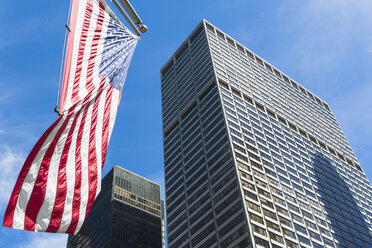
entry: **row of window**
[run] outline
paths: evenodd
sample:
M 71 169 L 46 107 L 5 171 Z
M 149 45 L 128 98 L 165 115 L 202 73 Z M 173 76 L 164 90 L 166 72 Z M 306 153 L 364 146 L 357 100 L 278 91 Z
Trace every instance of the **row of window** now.
M 211 79 L 213 77 L 211 61 L 208 52 L 208 48 L 205 33 L 200 29 L 189 47 L 187 41 L 184 45 L 176 54 L 175 57 L 177 62 L 173 63 L 173 60 L 166 66 L 162 70 L 162 84 L 161 88 L 162 92 L 163 124 L 164 128 L 168 127 L 177 116 L 178 112 L 185 108 L 192 100 L 196 93 L 208 83 Z
M 314 110 L 319 112 L 318 114 L 317 115 L 321 118 L 316 118 L 314 121 L 318 122 L 325 114 L 328 118 L 332 117 L 332 125 L 326 121 L 321 121 L 318 125 L 325 127 L 330 126 L 334 126 L 337 131 L 337 135 L 327 134 L 332 131 L 322 130 L 313 133 L 319 137 L 317 138 L 322 138 L 326 140 L 329 139 L 333 139 L 339 136 L 339 143 L 343 143 L 347 141 L 346 140 L 343 135 L 337 123 L 331 113 L 323 110 L 320 113 L 317 106 L 316 101 L 311 101 L 305 97 L 306 103 L 302 107 L 309 107 L 309 111 L 295 111 L 300 114 L 308 115 L 307 113 Z M 315 119 L 311 116 L 310 116 L 304 121 L 297 120 L 301 126 L 303 124 L 306 126 L 302 127 L 308 130 L 306 131 L 312 131 L 311 119 Z M 294 94 L 301 91 L 296 91 L 294 90 L 286 84 L 284 84 L 285 88 L 281 87 L 284 91 L 280 94 L 274 93 L 275 97 L 279 97 L 287 95 L 286 91 L 293 91 L 292 95 L 296 95 Z M 220 62 L 215 63 L 218 68 L 218 63 L 222 63 L 223 60 L 227 67 L 231 68 L 235 66 L 228 66 L 228 62 L 221 57 Z M 280 109 L 288 109 L 286 105 L 281 105 L 278 103 Z M 269 86 L 264 91 L 269 93 L 273 87 Z M 289 117 L 293 116 L 295 119 L 297 115 L 292 112 L 287 116 Z M 350 146 L 348 150 L 350 156 L 354 158 Z M 264 92 L 258 90 L 257 94 L 266 95 Z M 289 99 L 290 104 L 287 105 L 291 108 L 293 103 L 293 101 Z M 304 101 L 300 95 L 299 97 L 299 101 Z M 212 43 L 212 54 L 218 50 L 214 51 Z M 288 100 L 284 99 L 282 100 L 288 103 Z M 220 69 L 224 68 L 223 64 L 222 64 Z M 256 65 L 258 73 L 260 70 Z M 223 47 L 221 42 L 219 42 L 220 46 Z M 239 66 L 235 65 L 238 71 Z M 213 37 L 210 41 L 213 43 Z M 255 64 L 252 64 L 253 69 Z M 274 76 L 276 81 L 278 79 Z M 283 81 L 279 81 L 282 83 L 283 85 Z M 261 82 L 259 85 L 263 85 Z M 325 122 L 325 125 L 321 124 Z M 337 141 L 333 143 L 338 143 Z M 273 98 L 273 102 L 275 102 Z
M 266 129 L 270 129 L 269 132 L 265 132 L 265 134 L 267 134 L 274 131 L 269 127 L 271 126 L 269 125 L 274 123 L 270 123 L 265 127 L 265 125 L 263 121 L 262 123 L 263 118 L 261 118 L 264 114 L 260 111 L 258 111 L 259 117 L 258 115 L 254 113 L 249 113 L 249 118 L 251 121 L 250 125 L 254 127 L 253 129 L 252 136 L 256 136 L 255 137 L 257 141 L 261 138 L 257 138 L 264 136 L 262 132 L 261 134 L 260 132 Z M 293 140 L 297 141 L 292 143 L 302 143 L 299 147 L 303 146 L 306 147 L 306 148 L 302 148 L 306 152 L 302 152 L 299 148 L 301 154 L 299 157 L 300 160 L 304 155 L 308 160 L 309 158 L 308 154 L 307 156 L 307 146 L 311 147 L 312 145 L 313 144 L 306 139 L 302 139 L 298 134 L 298 137 Z M 245 122 L 248 123 L 245 119 L 244 122 L 238 122 L 234 125 L 232 121 L 228 122 L 233 129 L 232 130 L 235 128 L 237 129 L 237 131 L 231 133 L 236 134 L 237 134 L 235 139 L 240 139 L 237 137 L 242 137 L 241 133 L 240 132 L 240 128 L 241 127 L 237 128 L 236 127 L 237 124 L 241 124 Z M 280 140 L 285 139 L 288 141 L 293 139 L 293 137 L 291 137 L 288 140 L 286 136 L 285 138 L 281 133 L 278 133 L 274 132 L 276 140 Z M 279 168 L 281 167 L 276 166 L 276 169 L 279 174 L 284 174 L 282 175 L 288 177 L 289 174 L 281 169 Z M 301 173 L 293 172 L 293 169 L 290 169 L 291 167 L 286 166 L 289 170 L 288 171 L 292 170 L 291 173 L 295 174 L 291 176 L 291 180 L 297 176 L 298 178 L 298 175 L 304 175 Z M 303 203 L 299 200 L 298 203 L 300 207 L 301 208 L 306 209 L 310 209 L 307 204 Z M 279 149 L 283 152 L 283 150 L 288 151 L 287 145 L 285 141 L 284 144 L 285 146 L 279 144 Z M 285 198 L 289 201 L 294 201 L 295 204 L 296 202 L 295 198 L 286 194 L 285 193 Z M 278 142 L 266 136 L 267 140 L 274 144 L 278 146 Z M 309 190 L 313 191 L 311 185 L 303 181 L 302 180 L 303 187 L 309 186 Z M 284 134 L 288 133 L 288 136 L 292 136 L 293 136 L 291 131 L 287 127 L 287 132 L 283 131 Z M 284 178 L 285 177 L 280 177 L 281 181 L 287 181 L 289 186 L 291 186 L 290 181 Z M 307 199 L 303 195 L 297 192 L 296 196 L 300 198 L 299 199 L 303 198 Z M 305 221 L 307 221 L 308 226 L 312 226 L 315 227 L 317 226 L 313 224 L 315 223 L 310 222 L 305 219 Z M 231 98 L 231 101 L 225 102 L 225 108 L 226 110 L 226 106 L 231 107 L 230 103 L 227 102 L 233 102 Z M 243 151 L 244 148 L 241 147 L 235 150 L 245 153 L 245 150 Z M 234 113 L 232 111 L 228 111 L 229 114 L 234 114 L 239 108 L 234 108 Z M 308 233 L 310 234 L 312 238 L 317 239 L 317 235 L 312 233 Z M 278 124 L 278 128 L 279 130 L 283 129 L 283 125 L 279 125 L 279 123 L 276 124 Z M 311 194 L 315 196 L 315 194 L 310 192 L 311 191 L 306 191 L 307 195 L 311 195 Z M 303 192 L 303 190 L 300 182 L 300 184 L 297 188 L 301 189 Z M 292 206 L 292 210 L 296 210 L 297 207 Z M 309 198 L 311 201 L 315 202 L 315 204 L 319 206 L 320 205 L 316 203 L 316 201 L 312 200 Z M 277 159 L 281 160 L 281 156 L 279 155 L 278 155 Z M 312 163 L 310 161 L 308 162 L 309 166 L 312 166 Z M 307 214 L 307 212 L 302 210 L 302 214 Z M 238 101 L 236 102 L 235 102 L 235 106 L 239 105 Z M 270 148 L 274 147 L 276 150 L 280 150 L 274 146 L 270 147 Z M 223 95 L 223 99 L 227 99 L 224 94 Z M 245 156 L 244 155 L 240 155 L 240 159 Z M 248 161 L 247 157 L 246 159 L 241 159 L 244 161 Z M 234 118 L 230 118 L 230 120 L 234 121 Z M 298 151 L 299 150 L 294 147 L 294 148 L 298 153 Z M 271 151 L 271 155 L 276 154 Z M 292 185 L 297 185 L 297 184 L 292 182 Z M 260 126 L 264 126 L 263 130 Z M 316 157 L 314 153 L 312 157 Z M 253 118 L 252 114 L 256 115 Z M 260 118 L 261 122 L 257 120 Z M 242 141 L 238 143 L 245 143 Z M 257 123 L 254 122 L 255 118 Z M 320 151 L 322 150 L 318 148 L 319 152 Z M 229 96 L 232 96 L 230 92 Z M 235 116 L 241 116 L 235 114 Z M 267 143 L 263 144 L 267 146 Z M 306 177 L 301 178 L 304 179 L 308 177 Z M 252 195 L 256 195 L 257 193 L 255 194 L 250 194 Z M 240 146 L 234 146 L 236 147 L 234 148 L 238 147 Z M 290 157 L 288 159 L 292 160 Z M 289 207 L 293 205 L 288 205 Z M 330 233 L 326 230 L 325 232 L 326 232 Z M 282 155 L 285 154 L 285 153 L 282 153 Z M 325 230 L 323 227 L 322 230 Z M 271 118 L 267 118 L 267 120 L 269 119 Z M 243 130 L 243 126 L 241 129 Z M 275 135 L 279 134 L 279 136 Z M 292 155 L 294 154 L 296 153 L 292 153 Z M 316 200 L 316 196 L 314 199 Z M 241 121 L 240 117 L 239 120 Z M 260 129 L 260 131 L 257 130 Z M 312 147 L 311 150 L 313 150 Z M 312 216 L 311 219 L 313 219 Z M 317 230 L 317 228 L 314 229 Z M 293 149 L 292 147 L 291 150 Z M 276 163 L 279 164 L 281 163 Z
M 250 51 L 244 48 L 239 44 L 235 42 L 230 38 L 224 35 L 223 33 L 216 29 L 218 39 L 225 41 L 225 37 L 227 42 L 230 46 L 230 51 L 234 57 L 238 56 L 237 50 L 244 56 L 242 57 L 247 57 L 253 60 L 255 59 L 258 64 L 267 69 L 270 73 L 274 74 L 285 82 L 292 86 L 303 93 L 303 94 L 307 96 L 315 102 L 316 102 L 321 106 L 325 108 L 330 112 L 329 106 L 318 98 L 286 76 L 281 74 L 278 70 L 274 68 L 260 58 L 255 55 Z M 215 38 L 214 31 L 215 28 L 210 25 L 211 24 L 206 23 L 207 28 L 208 32 L 208 37 L 214 37 L 210 39 L 212 40 Z M 228 46 L 224 43 L 220 42 L 220 44 L 224 44 L 220 47 L 227 49 Z
M 167 208 L 169 228 L 168 231 L 172 238 L 171 246 L 174 247 L 174 244 L 179 244 L 179 239 L 183 239 L 183 232 L 177 227 L 187 223 L 185 219 L 185 214 L 183 202 L 187 202 L 188 206 L 189 224 L 191 235 L 191 243 L 193 246 L 198 243 L 203 242 L 210 245 L 215 239 L 210 224 L 213 214 L 207 211 L 211 208 L 212 200 L 215 207 L 216 225 L 223 227 L 237 211 L 225 211 L 231 209 L 230 205 L 237 206 L 241 205 L 241 201 L 234 201 L 239 198 L 236 179 L 227 138 L 217 90 L 215 85 L 207 89 L 205 93 L 201 95 L 197 104 L 191 106 L 181 115 L 180 124 L 167 134 L 165 145 L 166 176 L 169 180 L 166 181 L 167 191 Z M 172 167 L 172 162 L 177 163 L 173 156 L 177 157 L 176 153 L 180 153 L 177 147 L 178 142 L 172 141 L 181 138 L 182 142 L 183 166 L 179 167 L 176 172 Z M 210 184 L 212 196 L 209 191 L 208 180 Z M 220 231 L 218 236 L 224 235 L 224 231 Z M 207 235 L 213 235 L 202 242 Z M 226 243 L 233 239 L 226 238 Z M 203 144 L 205 152 L 199 144 Z M 186 196 L 182 193 L 186 188 Z M 172 132 L 177 132 L 181 135 L 176 135 Z M 167 145 L 170 141 L 173 145 Z M 231 228 L 224 228 L 227 231 Z M 185 158 L 190 155 L 190 158 Z
M 243 115 L 248 115 L 244 112 L 247 108 L 251 119 L 255 120 L 258 124 L 262 121 L 268 123 L 269 118 L 271 121 L 271 125 L 278 130 L 283 129 L 272 123 L 278 123 L 276 120 L 272 121 L 274 119 L 279 119 L 280 123 L 287 127 L 284 129 L 296 131 L 294 133 L 300 134 L 305 138 L 304 141 L 310 144 L 309 140 L 317 146 L 318 145 L 322 148 L 326 150 L 333 155 L 336 156 L 343 161 L 348 163 L 350 166 L 355 167 L 360 171 L 361 171 L 360 165 L 354 163 L 349 159 L 346 158 L 341 154 L 337 152 L 333 149 L 327 146 L 322 142 L 318 140 L 314 137 L 303 130 L 299 129 L 293 124 L 287 121 L 282 117 L 276 114 L 270 110 L 264 109 L 262 105 L 255 101 L 254 104 L 252 99 L 249 96 L 243 95 L 244 99 L 248 99 L 246 105 L 244 106 L 235 101 L 237 100 L 235 99 L 242 98 L 240 91 L 232 88 L 232 92 L 238 92 L 234 95 L 235 105 L 238 112 L 240 110 Z M 222 81 L 220 81 L 220 85 L 222 86 L 221 90 L 224 94 L 222 95 L 224 99 L 230 98 L 231 103 L 233 95 L 229 91 L 230 87 Z M 236 115 L 235 108 L 231 109 L 227 108 L 227 112 L 231 114 Z M 257 111 L 260 115 L 260 122 L 258 119 L 258 115 L 254 111 L 259 108 L 260 104 L 262 106 L 261 109 L 263 111 Z M 233 105 L 225 101 L 225 106 L 234 107 Z M 251 101 L 251 104 L 247 103 Z M 264 113 L 266 111 L 268 115 Z M 239 107 L 242 108 L 244 109 L 239 109 Z

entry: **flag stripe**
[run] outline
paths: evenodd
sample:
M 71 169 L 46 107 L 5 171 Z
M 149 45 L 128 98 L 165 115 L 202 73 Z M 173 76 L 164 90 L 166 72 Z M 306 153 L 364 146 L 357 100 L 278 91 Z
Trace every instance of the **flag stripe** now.
M 88 170 L 88 186 L 89 184 L 88 198 L 86 210 L 86 214 L 84 215 L 87 215 L 92 206 L 95 199 L 97 186 L 97 174 L 98 174 L 97 170 L 96 147 L 96 142 L 95 131 L 97 124 L 97 120 L 99 101 L 101 99 L 97 99 L 94 104 L 92 112 L 92 124 L 90 129 L 89 146 L 88 165 L 89 163 Z M 100 92 L 104 91 L 103 90 L 104 84 L 102 84 Z M 104 81 L 106 80 L 101 80 Z
M 72 31 L 68 36 L 66 51 L 65 58 L 64 68 L 63 81 L 59 105 L 60 110 L 64 111 L 64 107 L 66 99 L 68 87 L 67 88 L 68 84 L 69 76 L 71 71 L 71 67 L 73 59 L 73 52 L 75 44 L 74 40 L 77 38 L 79 39 L 78 33 L 75 31 L 77 28 L 77 21 L 78 17 L 79 9 L 81 2 L 80 0 L 74 0 L 72 6 L 70 22 L 70 28 Z
M 105 90 L 103 95 L 102 95 L 100 103 L 99 101 L 98 113 L 97 126 L 95 131 L 96 143 L 96 154 L 95 152 L 97 159 L 97 177 L 98 179 L 97 181 L 96 198 L 101 188 L 101 182 L 102 162 L 101 152 L 102 150 L 102 131 L 104 127 L 103 125 L 103 121 L 105 109 L 106 96 L 109 89 L 108 89 L 106 90 Z
M 110 106 L 112 95 L 112 90 L 111 88 L 106 96 L 105 109 L 106 110 L 104 113 L 103 126 L 107 127 L 109 126 L 110 116 L 110 111 Z M 102 154 L 102 168 L 105 161 L 107 148 L 108 144 L 109 136 L 109 128 L 103 128 L 102 131 Z
M 100 7 L 98 4 L 92 4 L 92 12 L 90 15 L 90 19 L 89 26 L 86 32 L 83 31 L 83 33 L 86 33 L 86 40 L 84 46 L 81 67 L 80 75 L 78 79 L 77 88 L 77 94 L 81 100 L 87 95 L 87 93 L 93 90 L 93 88 L 87 86 L 92 84 L 87 80 L 88 66 L 92 62 L 91 56 L 94 49 L 93 44 L 94 37 L 96 33 L 97 25 L 97 20 L 99 19 Z M 92 2 L 94 0 L 88 0 Z M 93 61 L 94 63 L 94 58 Z
M 80 173 L 75 174 L 75 187 L 73 201 L 73 206 L 71 223 L 68 229 L 67 228 L 67 233 L 74 233 L 74 231 L 80 218 L 80 211 L 81 205 L 84 205 L 84 197 L 80 196 L 85 192 L 82 189 L 82 182 L 84 182 L 85 174 L 83 169 L 82 169 L 84 161 L 82 155 L 83 153 L 87 154 L 85 147 L 83 143 L 86 139 L 84 139 L 84 133 L 86 133 L 86 125 L 89 124 L 89 117 L 88 113 L 91 112 L 91 105 L 86 105 L 84 112 L 82 116 L 82 121 L 81 121 L 79 130 L 77 135 L 76 152 L 75 156 L 76 160 L 76 167 L 75 171 Z M 102 92 L 96 97 L 98 98 Z M 102 79 L 102 84 L 104 81 Z M 93 99 L 89 99 L 90 101 Z M 88 100 L 88 98 L 85 99 Z M 85 218 L 85 213 L 84 216 Z
M 62 232 L 65 233 L 70 224 L 72 216 L 73 199 L 74 195 L 75 181 L 75 174 L 78 172 L 75 172 L 75 153 L 78 134 L 80 124 L 81 124 L 84 108 L 80 108 L 79 111 L 77 123 L 72 137 L 72 141 L 71 148 L 67 154 L 68 160 L 66 165 L 67 187 L 66 197 L 61 224 L 59 228 L 58 232 Z
M 64 68 L 64 75 L 66 75 L 66 79 L 63 83 L 62 88 L 63 89 L 62 93 L 64 92 L 66 93 L 61 95 L 60 105 L 59 108 L 64 111 L 69 108 L 73 105 L 72 98 L 71 98 L 74 85 L 74 81 L 76 76 L 76 69 L 79 62 L 78 58 L 80 53 L 80 40 L 82 36 L 83 30 L 83 26 L 85 18 L 87 12 L 86 7 L 87 9 L 87 0 L 79 0 L 78 11 L 77 13 L 71 13 L 76 15 L 77 20 L 75 24 L 75 29 L 72 29 L 72 33 L 73 37 L 71 39 L 71 46 L 72 48 L 66 56 L 69 56 L 71 60 L 70 67 Z M 70 39 L 70 34 L 69 37 Z
M 28 230 L 25 226 L 26 209 L 30 199 L 38 174 L 40 168 L 41 162 L 53 138 L 63 124 L 67 116 L 63 116 L 59 122 L 49 135 L 45 142 L 41 146 L 34 160 L 30 161 L 31 166 L 29 171 L 23 183 L 17 203 L 15 210 L 13 228 L 20 228 Z
M 49 167 L 51 158 L 56 147 L 59 139 L 63 132 L 66 127 L 71 115 L 68 115 L 64 121 L 61 127 L 57 132 L 46 152 L 40 165 L 37 178 L 35 182 L 31 196 L 29 201 L 27 205 L 25 219 L 25 229 L 33 231 L 35 227 L 35 223 L 37 216 L 39 210 L 44 199 Z
M 51 157 L 48 170 L 47 180 L 44 199 L 40 208 L 37 215 L 35 226 L 35 231 L 46 230 L 49 224 L 52 211 L 53 211 L 56 193 L 57 189 L 60 184 L 59 180 L 58 173 L 61 157 L 65 144 L 67 140 L 66 138 L 73 122 L 74 118 L 76 114 L 73 114 L 73 109 L 71 109 L 69 114 L 71 117 L 66 120 L 67 124 L 57 142 L 52 156 Z
M 80 100 L 79 95 L 79 91 L 80 85 L 79 85 L 84 55 L 86 42 L 87 41 L 88 33 L 89 28 L 93 9 L 92 1 L 88 1 L 87 4 L 84 22 L 83 25 L 82 33 L 79 44 L 79 49 L 76 67 L 75 68 L 75 76 L 73 84 L 72 93 L 71 99 L 72 103 L 76 101 L 76 102 Z
M 90 57 L 88 61 L 88 64 L 86 74 L 86 83 L 85 87 L 88 92 L 94 87 L 93 82 L 93 77 L 94 67 L 96 63 L 95 58 L 96 58 L 98 46 L 101 35 L 102 29 L 103 31 L 102 25 L 104 21 L 105 12 L 104 11 L 104 7 L 101 2 L 100 4 L 100 8 L 98 9 L 99 13 L 97 20 L 95 33 L 94 34 L 93 39 L 90 46 L 91 50 L 90 53 Z
M 116 118 L 116 114 L 119 106 L 120 96 L 121 98 L 121 92 L 116 90 L 114 91 L 113 92 L 113 100 L 111 106 L 111 112 L 109 126 L 109 135 L 108 139 L 109 141 L 113 130 L 113 129 Z
M 86 116 L 88 111 L 88 106 L 85 106 L 85 107 L 77 136 L 76 148 L 75 159 L 75 172 L 76 170 L 75 179 L 75 183 L 74 194 L 72 204 L 73 204 L 72 209 L 72 216 L 70 224 L 66 232 L 71 234 L 74 233 L 79 217 L 79 212 L 81 197 L 81 176 L 82 172 L 81 165 L 81 158 L 80 153 L 81 149 L 82 137 L 83 128 L 85 123 Z
M 67 186 L 68 182 L 67 177 L 66 167 L 68 159 L 68 156 L 62 156 L 61 161 L 59 166 L 58 179 L 58 186 L 55 198 L 55 202 L 51 216 L 51 220 L 47 229 L 47 232 L 57 232 L 60 226 L 62 220 L 62 216 L 64 211 L 64 206 L 66 199 L 67 191 L 68 193 Z M 73 122 L 69 131 L 64 148 L 63 153 L 68 155 L 68 152 L 73 142 L 73 135 L 80 115 L 81 109 L 79 109 L 73 120 Z
M 81 186 L 80 193 L 81 191 L 80 204 L 78 226 L 82 223 L 85 217 L 86 209 L 86 205 L 88 201 L 89 187 L 88 172 L 89 164 L 88 166 L 89 148 L 89 144 L 90 128 L 92 124 L 91 120 L 93 109 L 94 103 L 94 99 L 91 99 L 88 107 L 87 114 L 85 118 L 85 122 L 83 127 L 82 136 L 81 148 L 80 152 L 81 160 L 81 168 L 82 172 L 81 177 Z

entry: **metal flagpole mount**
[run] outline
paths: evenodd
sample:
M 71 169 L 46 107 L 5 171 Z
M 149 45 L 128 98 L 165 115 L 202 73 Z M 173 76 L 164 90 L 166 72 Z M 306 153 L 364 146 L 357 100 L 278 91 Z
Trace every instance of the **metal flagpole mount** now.
M 54 112 L 55 112 L 60 116 L 64 115 L 63 114 L 63 112 L 59 109 L 56 107 L 55 106 Z
M 147 26 L 142 24 L 139 26 L 139 30 L 141 33 L 145 33 L 147 30 Z
M 147 26 L 143 24 L 142 20 L 140 18 L 135 10 L 131 4 L 128 0 L 119 0 L 120 4 L 119 4 L 117 0 L 111 0 L 115 5 L 119 11 L 123 16 L 138 36 L 141 36 L 141 33 L 145 33 L 147 30 Z

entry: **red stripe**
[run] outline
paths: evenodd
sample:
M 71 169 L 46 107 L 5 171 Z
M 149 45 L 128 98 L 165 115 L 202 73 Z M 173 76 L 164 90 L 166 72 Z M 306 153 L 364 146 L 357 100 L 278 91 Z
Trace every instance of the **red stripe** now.
M 80 2 L 79 0 L 74 0 L 73 3 L 71 12 L 70 27 L 72 31 L 72 32 L 68 34 L 68 37 L 66 51 L 64 67 L 63 82 L 62 80 L 61 95 L 59 105 L 60 110 L 64 111 L 64 107 L 67 95 L 69 78 L 71 69 L 72 56 L 76 31 L 76 24 L 78 16 L 78 13 Z
M 71 222 L 69 227 L 66 232 L 66 233 L 73 234 L 77 226 L 79 218 L 80 205 L 81 199 L 81 162 L 81 145 L 83 136 L 83 132 L 87 114 L 88 112 L 89 106 L 87 106 L 83 114 L 83 115 L 78 133 L 77 137 L 75 157 L 75 184 L 73 201 L 72 212 Z M 85 107 L 87 101 L 91 99 L 89 98 L 91 97 L 87 96 L 84 101 L 84 105 Z M 100 97 L 102 92 L 98 92 L 97 98 L 99 98 Z M 104 83 L 104 81 L 101 82 Z
M 74 120 L 73 127 L 70 131 L 68 136 L 68 140 L 66 143 L 63 154 L 67 154 L 63 156 L 61 161 L 58 179 L 58 184 L 56 198 L 51 218 L 47 232 L 57 232 L 61 222 L 63 214 L 67 190 L 66 175 L 66 169 L 67 157 L 68 153 L 71 143 L 72 136 L 80 110 Z M 101 35 L 102 28 L 102 24 L 104 19 L 104 6 L 100 3 L 99 15 L 97 21 L 97 27 L 95 33 L 94 40 L 98 40 L 92 44 L 91 54 L 89 59 L 89 63 L 88 70 L 90 74 L 88 75 L 87 86 L 88 84 L 87 90 L 91 91 L 93 87 L 92 81 L 93 79 L 93 71 L 95 59 L 97 52 L 98 41 Z M 93 187 L 95 189 L 90 189 L 89 192 L 92 190 L 96 191 L 97 179 L 97 171 L 90 173 L 89 178 L 89 188 Z M 96 162 L 96 158 L 91 156 L 96 153 L 95 152 L 95 144 L 93 144 L 94 148 L 94 153 L 92 151 L 91 142 L 90 140 L 89 151 L 89 160 L 88 164 L 90 169 Z M 99 98 L 97 98 L 94 106 L 93 113 L 96 116 L 98 101 Z M 94 200 L 89 198 L 88 205 L 89 210 Z M 95 130 L 96 124 L 96 117 L 92 122 Z M 103 82 L 99 91 L 100 93 L 102 90 L 104 85 Z
M 96 132 L 98 112 L 98 108 L 101 97 L 98 97 L 95 102 L 94 105 L 91 120 L 92 118 L 92 123 L 90 131 L 89 146 L 88 165 L 88 181 L 89 185 L 88 200 L 86 208 L 86 217 L 92 207 L 93 204 L 95 199 L 97 187 L 97 180 L 101 180 L 100 178 L 98 179 L 97 165 L 96 146 Z M 99 90 L 99 92 L 103 92 L 105 79 L 101 79 L 101 86 Z M 105 87 L 109 87 L 112 88 L 109 85 Z
M 88 33 L 92 14 L 93 10 L 92 0 L 91 0 L 87 2 L 87 3 L 85 15 L 83 23 L 80 41 L 78 54 L 77 63 L 75 70 L 75 75 L 72 92 L 72 100 L 71 98 L 72 103 L 78 102 L 80 99 L 78 94 L 79 90 L 79 84 L 81 75 L 82 67 L 83 60 L 85 47 Z
M 87 75 L 86 86 L 85 86 L 88 92 L 92 90 L 94 86 L 92 82 L 93 80 L 93 74 L 95 63 L 95 59 L 97 54 L 98 44 L 101 36 L 102 28 L 103 20 L 104 22 L 105 8 L 101 1 L 99 7 L 99 14 L 97 19 L 96 28 L 91 47 L 91 52 L 88 64 L 87 71 Z
M 102 153 L 101 158 L 102 156 L 102 163 L 101 168 L 103 168 L 106 156 L 106 152 L 109 140 L 109 127 L 110 121 L 111 107 L 112 95 L 113 91 L 113 87 L 110 86 L 110 88 L 108 90 L 106 97 L 105 105 L 104 110 L 105 108 L 102 130 L 103 128 L 102 137 Z
M 37 219 L 37 215 L 44 200 L 46 192 L 47 181 L 50 163 L 52 157 L 59 140 L 65 129 L 71 117 L 71 113 L 68 114 L 62 125 L 57 132 L 50 144 L 46 152 L 40 165 L 39 171 L 33 189 L 30 199 L 26 208 L 24 229 L 27 230 L 34 231 L 36 219 Z
M 67 137 L 65 145 L 62 153 L 61 160 L 59 167 L 57 182 L 57 188 L 54 206 L 51 216 L 49 225 L 46 232 L 57 232 L 60 226 L 64 210 L 65 201 L 67 192 L 67 187 L 66 166 L 69 152 L 72 141 L 73 134 L 76 126 L 77 121 L 80 115 L 82 109 L 81 107 L 75 116 Z
M 119 107 L 121 99 L 122 94 L 121 90 L 119 93 L 118 104 L 117 109 Z
M 79 212 L 81 196 L 80 197 L 81 189 L 81 149 L 82 135 L 84 127 L 86 116 L 88 111 L 88 107 L 87 105 L 84 111 L 79 129 L 77 137 L 76 147 L 75 158 L 75 183 L 73 200 L 72 209 L 72 213 L 71 222 L 69 227 L 66 232 L 66 233 L 73 234 L 79 219 Z
M 54 129 L 62 118 L 63 117 L 59 117 L 47 130 L 38 141 L 33 148 L 31 152 L 27 158 L 22 168 L 17 180 L 11 196 L 4 216 L 3 225 L 7 227 L 13 227 L 13 222 L 15 207 L 16 207 L 19 195 L 21 189 L 25 179 L 34 160 L 40 149 L 50 134 Z

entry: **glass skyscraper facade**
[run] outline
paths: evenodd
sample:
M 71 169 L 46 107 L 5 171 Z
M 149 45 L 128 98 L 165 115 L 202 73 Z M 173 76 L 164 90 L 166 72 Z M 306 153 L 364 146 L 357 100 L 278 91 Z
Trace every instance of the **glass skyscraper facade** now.
M 203 20 L 183 43 L 161 70 L 161 81 L 167 221 L 168 247 L 346 247 L 372 247 L 372 187 L 344 135 L 327 103 L 211 24 Z
M 151 248 L 165 248 L 164 215 L 164 206 L 163 202 L 160 198 L 160 185 L 118 166 L 114 166 L 112 170 L 106 175 L 102 181 L 102 186 L 101 191 L 98 196 L 80 231 L 75 235 L 69 235 L 67 248 L 83 248 L 87 247 L 108 248 L 117 248 L 121 247 L 126 248 L 132 247 Z

